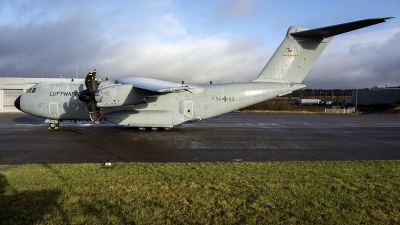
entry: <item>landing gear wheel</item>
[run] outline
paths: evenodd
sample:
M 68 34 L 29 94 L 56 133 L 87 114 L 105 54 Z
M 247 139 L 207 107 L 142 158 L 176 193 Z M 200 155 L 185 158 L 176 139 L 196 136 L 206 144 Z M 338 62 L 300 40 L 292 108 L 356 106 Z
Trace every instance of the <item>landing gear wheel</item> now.
M 144 127 L 138 127 L 138 130 L 143 131 L 147 129 Z
M 158 129 L 158 127 L 151 127 L 152 132 L 153 131 L 157 131 Z
M 59 128 L 59 124 L 57 123 L 50 123 L 48 128 L 49 130 L 52 129 L 58 130 Z
M 171 127 L 164 127 L 164 130 L 167 131 L 171 130 Z

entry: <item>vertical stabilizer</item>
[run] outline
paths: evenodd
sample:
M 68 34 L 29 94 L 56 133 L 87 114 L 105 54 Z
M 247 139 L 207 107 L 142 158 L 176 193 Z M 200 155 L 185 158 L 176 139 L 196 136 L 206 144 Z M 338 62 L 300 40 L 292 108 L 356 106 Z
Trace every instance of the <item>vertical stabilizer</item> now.
M 284 40 L 260 74 L 257 79 L 253 80 L 255 82 L 274 82 L 272 81 L 280 82 L 284 80 L 295 83 L 301 83 L 325 48 L 332 38 L 314 37 L 294 37 L 290 35 L 293 33 L 306 30 L 305 28 L 293 26 L 290 27 Z
M 375 18 L 357 21 L 320 28 L 314 29 L 310 29 L 294 26 L 290 27 L 284 40 L 260 74 L 253 82 L 284 82 L 301 83 L 325 48 L 335 35 L 347 32 L 365 27 L 384 22 L 393 17 L 387 17 L 385 18 Z

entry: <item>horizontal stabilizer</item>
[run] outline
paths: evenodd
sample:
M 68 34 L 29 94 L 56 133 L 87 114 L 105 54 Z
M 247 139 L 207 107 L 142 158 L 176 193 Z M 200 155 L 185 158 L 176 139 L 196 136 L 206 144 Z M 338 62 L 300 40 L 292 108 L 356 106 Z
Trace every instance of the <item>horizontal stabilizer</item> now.
M 326 38 L 351 31 L 380 23 L 384 22 L 388 19 L 394 18 L 392 17 L 387 17 L 385 18 L 376 18 L 368 19 L 357 21 L 346 23 L 330 26 L 319 28 L 302 31 L 291 33 L 290 34 L 291 36 L 298 37 L 307 37 L 314 38 L 312 37 Z

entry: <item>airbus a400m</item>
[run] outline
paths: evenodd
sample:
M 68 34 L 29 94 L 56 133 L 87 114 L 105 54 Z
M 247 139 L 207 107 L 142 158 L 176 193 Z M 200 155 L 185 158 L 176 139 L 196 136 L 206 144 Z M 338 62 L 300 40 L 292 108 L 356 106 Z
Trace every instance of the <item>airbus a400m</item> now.
M 310 29 L 294 26 L 290 27 L 282 43 L 261 72 L 255 79 L 248 82 L 236 83 L 201 85 L 187 85 L 143 77 L 126 77 L 113 80 L 96 80 L 97 69 L 88 73 L 84 83 L 73 82 L 45 83 L 36 84 L 16 99 L 15 105 L 19 110 L 32 115 L 44 118 L 49 125 L 49 129 L 58 129 L 59 123 L 65 120 L 91 120 L 97 124 L 105 120 L 114 124 L 137 127 L 141 129 L 149 128 L 156 130 L 160 128 L 168 130 L 174 126 L 189 121 L 196 121 L 209 118 L 279 96 L 291 93 L 306 86 L 301 83 L 322 52 L 335 35 L 384 22 L 392 17 L 369 19 L 314 29 Z

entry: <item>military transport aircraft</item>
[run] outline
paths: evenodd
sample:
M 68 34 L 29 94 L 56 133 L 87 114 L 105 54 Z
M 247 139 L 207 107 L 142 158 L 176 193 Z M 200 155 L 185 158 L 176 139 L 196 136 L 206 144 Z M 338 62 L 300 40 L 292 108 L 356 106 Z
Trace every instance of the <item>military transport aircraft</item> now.
M 88 73 L 85 79 L 85 84 L 77 82 L 43 83 L 36 84 L 16 99 L 15 107 L 28 114 L 44 118 L 49 125 L 49 129 L 58 129 L 60 122 L 67 120 L 91 120 L 97 124 L 105 120 L 118 125 L 137 127 L 141 130 L 148 128 L 155 130 L 161 128 L 169 131 L 173 126 L 189 121 L 197 121 L 209 118 L 276 97 L 291 93 L 307 86 L 301 83 L 322 52 L 335 35 L 351 31 L 383 22 L 392 17 L 368 19 L 314 29 L 309 29 L 296 26 L 290 27 L 282 43 L 261 72 L 257 78 L 248 82 L 236 83 L 201 85 L 188 85 L 149 78 L 139 77 L 125 77 L 114 80 L 105 80 L 95 79 L 97 69 Z

